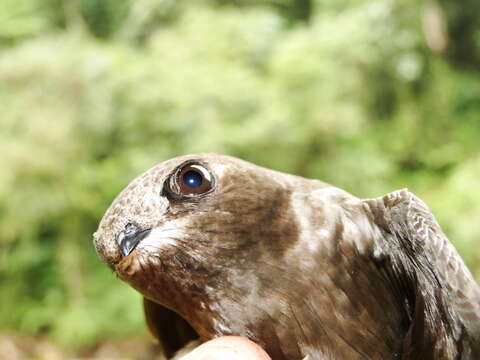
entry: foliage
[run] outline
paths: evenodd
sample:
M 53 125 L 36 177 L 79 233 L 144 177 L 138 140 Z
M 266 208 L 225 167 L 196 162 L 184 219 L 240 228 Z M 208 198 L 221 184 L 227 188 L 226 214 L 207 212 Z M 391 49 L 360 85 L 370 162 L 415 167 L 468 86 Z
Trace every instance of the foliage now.
M 105 337 L 122 336 L 144 331 L 140 296 L 118 281 L 97 258 L 90 237 L 111 200 L 133 177 L 164 159 L 191 152 L 217 152 L 230 154 L 269 167 L 327 181 L 363 197 L 375 197 L 406 185 L 428 202 L 474 272 L 480 277 L 478 242 L 480 231 L 476 223 L 480 215 L 480 192 L 476 183 L 480 175 L 480 74 L 472 67 L 456 67 L 448 50 L 445 57 L 432 51 L 426 44 L 422 28 L 422 4 L 412 1 L 365 0 L 361 1 L 273 1 L 269 2 L 144 0 L 3 0 L 0 6 L 0 156 L 0 328 L 48 336 L 67 346 L 91 345 Z M 480 38 L 474 26 L 469 37 Z

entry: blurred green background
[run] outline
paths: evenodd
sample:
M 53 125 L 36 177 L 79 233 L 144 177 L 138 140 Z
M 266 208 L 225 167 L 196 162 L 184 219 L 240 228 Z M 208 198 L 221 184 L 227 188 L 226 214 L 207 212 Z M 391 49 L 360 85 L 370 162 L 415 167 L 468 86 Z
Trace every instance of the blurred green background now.
M 190 0 L 0 0 L 0 333 L 44 340 L 73 354 L 112 339 L 147 338 L 139 295 L 118 280 L 97 258 L 90 238 L 102 214 L 119 191 L 135 176 L 167 158 L 193 152 L 216 152 L 229 154 L 275 169 L 330 182 L 361 197 L 375 197 L 406 186 L 427 202 L 475 275 L 480 279 L 480 21 L 479 0 L 437 1 L 397 0 Z

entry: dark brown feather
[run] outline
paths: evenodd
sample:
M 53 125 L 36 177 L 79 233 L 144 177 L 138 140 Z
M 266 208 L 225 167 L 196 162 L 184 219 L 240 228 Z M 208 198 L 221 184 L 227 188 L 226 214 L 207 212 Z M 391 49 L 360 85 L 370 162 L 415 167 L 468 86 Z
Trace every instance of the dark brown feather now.
M 158 340 L 159 344 L 162 346 L 164 354 L 169 358 L 173 356 L 177 351 L 185 346 L 193 340 L 198 339 L 198 335 L 186 321 L 173 311 L 150 300 L 144 298 L 143 302 L 146 322 L 150 332 L 154 338 Z
M 379 268 L 398 289 L 398 296 L 406 298 L 405 311 L 410 319 L 410 326 L 404 341 L 403 352 L 404 359 L 445 359 L 470 358 L 474 354 L 480 356 L 479 344 L 480 340 L 480 290 L 455 249 L 445 236 L 431 213 L 423 202 L 407 190 L 400 190 L 384 197 L 366 202 L 373 213 L 379 226 L 385 231 L 385 235 L 376 241 L 375 255 L 382 260 Z

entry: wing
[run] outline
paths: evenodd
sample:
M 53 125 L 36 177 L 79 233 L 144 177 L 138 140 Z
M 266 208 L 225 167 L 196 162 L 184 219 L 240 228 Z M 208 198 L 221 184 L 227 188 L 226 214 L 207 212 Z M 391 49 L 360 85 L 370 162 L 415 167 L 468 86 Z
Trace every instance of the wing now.
M 174 353 L 183 348 L 191 341 L 198 339 L 198 335 L 188 323 L 176 313 L 148 299 L 144 298 L 144 309 L 146 321 L 149 329 L 154 338 L 158 340 L 167 358 L 171 358 Z
M 422 201 L 405 188 L 377 199 L 364 200 L 378 226 L 381 230 L 381 236 L 374 240 L 374 248 L 372 259 L 391 285 L 396 297 L 404 300 L 404 310 L 410 323 L 408 332 L 403 345 L 403 359 L 463 359 L 478 358 L 480 354 L 480 291 L 471 274 L 453 246 L 442 232 L 433 215 Z

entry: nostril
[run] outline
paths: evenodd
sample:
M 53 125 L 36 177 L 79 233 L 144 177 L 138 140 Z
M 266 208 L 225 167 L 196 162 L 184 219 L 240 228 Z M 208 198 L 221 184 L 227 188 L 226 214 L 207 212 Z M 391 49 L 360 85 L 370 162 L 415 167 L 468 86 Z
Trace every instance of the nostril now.
M 124 232 L 126 236 L 132 235 L 138 232 L 138 227 L 132 223 L 128 223 L 125 225 L 125 229 Z

